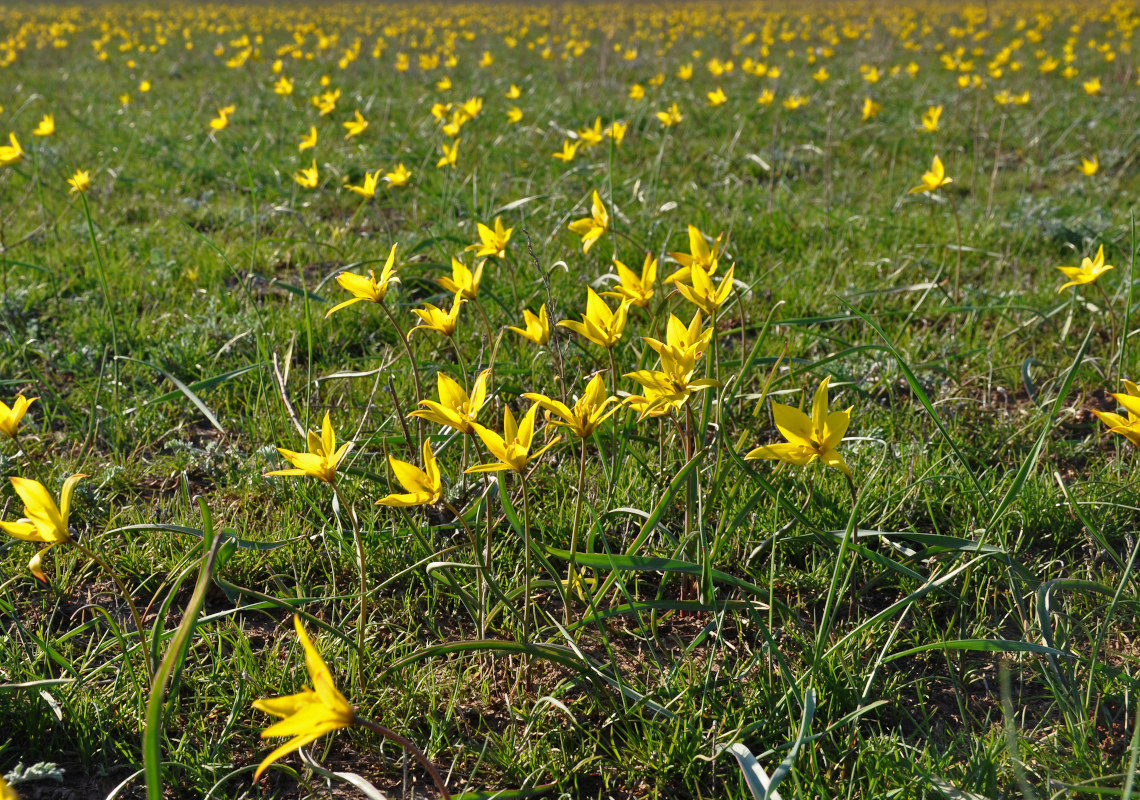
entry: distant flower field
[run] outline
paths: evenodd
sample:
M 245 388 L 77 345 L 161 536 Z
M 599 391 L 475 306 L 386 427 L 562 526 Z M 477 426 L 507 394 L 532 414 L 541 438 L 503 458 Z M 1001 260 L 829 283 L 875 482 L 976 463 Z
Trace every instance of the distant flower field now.
M 1135 222 L 1140 114 L 1135 4 L 1008 1 L 990 4 L 216 4 L 176 3 L 0 4 L 0 800 L 15 798 L 868 798 L 1131 797 L 1140 758 L 1139 682 L 1140 406 Z

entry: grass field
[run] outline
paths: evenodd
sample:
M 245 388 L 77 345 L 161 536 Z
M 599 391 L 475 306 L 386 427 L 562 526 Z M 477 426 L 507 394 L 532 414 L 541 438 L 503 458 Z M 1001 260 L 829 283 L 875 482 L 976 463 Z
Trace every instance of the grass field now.
M 1130 798 L 1140 752 L 1138 555 L 1140 400 L 1134 269 L 1140 84 L 1132 45 L 1140 8 L 1094 3 L 573 5 L 0 4 L 0 394 L 0 580 L 0 772 L 22 798 L 434 797 L 500 798 Z

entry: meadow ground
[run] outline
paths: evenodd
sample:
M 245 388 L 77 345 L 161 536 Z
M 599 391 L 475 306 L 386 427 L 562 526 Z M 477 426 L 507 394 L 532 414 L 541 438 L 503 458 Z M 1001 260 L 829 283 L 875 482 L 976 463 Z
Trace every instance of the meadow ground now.
M 1133 38 L 1140 11 L 1126 3 L 987 4 L 421 5 L 0 4 L 0 474 L 0 770 L 22 798 L 436 796 L 429 763 L 454 797 L 950 798 L 1132 796 L 1139 749 L 1136 459 L 1140 436 L 1133 221 L 1140 112 Z

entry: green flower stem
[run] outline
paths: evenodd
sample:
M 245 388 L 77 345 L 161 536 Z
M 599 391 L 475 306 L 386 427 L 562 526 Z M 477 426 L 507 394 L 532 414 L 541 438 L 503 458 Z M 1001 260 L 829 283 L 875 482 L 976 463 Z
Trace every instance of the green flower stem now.
M 442 777 L 434 766 L 412 741 L 380 724 L 354 713 L 353 724 L 366 728 L 398 744 L 413 755 L 425 769 L 428 772 L 444 800 L 450 800 L 451 796 Z
M 357 669 L 359 686 L 362 692 L 366 691 L 365 674 L 365 662 L 366 658 L 365 641 L 365 631 L 367 615 L 367 580 L 364 545 L 360 529 L 354 510 L 345 504 L 343 497 L 336 483 L 331 483 L 332 488 L 339 507 L 348 516 L 353 532 L 358 559 L 360 604 L 357 628 L 357 648 L 358 654 Z

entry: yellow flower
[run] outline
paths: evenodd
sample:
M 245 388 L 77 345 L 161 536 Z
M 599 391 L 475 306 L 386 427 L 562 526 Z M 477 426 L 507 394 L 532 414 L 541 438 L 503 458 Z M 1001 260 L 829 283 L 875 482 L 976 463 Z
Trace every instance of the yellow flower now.
M 141 93 L 147 93 L 151 91 L 152 86 L 150 80 L 142 80 L 139 85 L 138 88 Z
M 370 173 L 365 172 L 363 184 L 358 186 L 346 184 L 345 188 L 354 193 L 366 199 L 370 199 L 375 196 L 380 170 Z
M 865 122 L 870 120 L 877 116 L 881 111 L 882 109 L 881 105 L 872 100 L 870 97 L 865 97 L 862 108 L 862 120 Z
M 407 184 L 413 174 L 402 163 L 398 163 L 390 172 L 385 173 L 384 177 L 390 186 L 397 187 L 403 186 Z
M 42 582 L 47 583 L 41 564 L 42 558 L 51 548 L 71 541 L 68 524 L 71 501 L 76 484 L 88 475 L 78 474 L 66 479 L 63 485 L 58 506 L 46 488 L 37 481 L 14 476 L 10 479 L 13 487 L 24 506 L 24 517 L 12 522 L 0 521 L 0 529 L 20 540 L 42 543 L 48 545 L 37 552 L 29 562 L 28 566 L 33 575 Z
M 1099 77 L 1094 77 L 1089 80 L 1082 83 L 1085 92 L 1090 95 L 1099 95 L 1101 92 L 1101 83 Z
M 572 142 L 568 140 L 564 140 L 561 152 L 556 152 L 552 154 L 554 158 L 567 163 L 574 159 L 578 146 L 578 142 Z
M 523 310 L 524 323 L 525 329 L 514 326 L 508 326 L 509 330 L 513 331 L 540 347 L 546 345 L 550 337 L 550 326 L 545 304 L 543 304 L 537 315 L 526 309 Z
M 793 94 L 782 102 L 783 108 L 790 110 L 797 110 L 802 107 L 807 105 L 810 101 L 810 97 L 794 94 Z
M 535 460 L 559 441 L 560 437 L 556 437 L 534 453 L 530 452 L 533 440 L 536 414 L 540 406 L 536 402 L 517 424 L 509 407 L 504 407 L 504 431 L 502 436 L 476 422 L 475 430 L 497 462 L 472 466 L 465 471 L 472 473 L 500 471 L 509 469 L 523 474 L 529 461 Z
M 909 190 L 910 194 L 934 191 L 952 182 L 952 179 L 945 174 L 944 165 L 936 154 L 933 158 L 931 169 L 922 175 L 922 184 Z
M 775 98 L 775 93 L 770 89 L 764 89 L 758 97 L 757 99 L 757 103 L 764 106 L 771 105 Z
M 826 82 L 830 76 L 826 68 L 821 66 L 819 70 L 812 75 L 812 77 L 816 82 L 821 83 Z
M 85 193 L 90 187 L 91 183 L 91 179 L 89 171 L 83 170 L 77 170 L 72 177 L 67 180 L 71 193 Z
M 642 100 L 645 96 L 645 88 L 640 84 L 633 84 L 628 91 L 629 98 L 633 100 Z
M 1101 244 L 1094 259 L 1084 257 L 1079 267 L 1056 267 L 1070 280 L 1058 288 L 1058 293 L 1069 287 L 1094 283 L 1102 274 L 1114 268 L 1112 265 L 1105 265 L 1103 246 Z
M 218 115 L 210 120 L 209 125 L 212 130 L 222 130 L 229 126 L 229 117 L 223 110 L 219 110 Z
M 623 122 L 615 120 L 608 125 L 603 133 L 612 139 L 615 145 L 620 145 L 624 139 L 625 134 L 627 130 L 627 124 Z
M 313 687 L 292 695 L 259 699 L 253 702 L 254 708 L 282 719 L 260 733 L 261 738 L 292 737 L 262 760 L 255 774 L 256 781 L 270 764 L 327 734 L 352 725 L 355 719 L 354 709 L 336 687 L 327 666 L 303 628 L 300 618 L 294 615 L 294 625 L 304 651 L 308 675 Z
M 376 502 L 377 505 L 404 508 L 438 503 L 442 496 L 442 483 L 440 470 L 429 441 L 425 440 L 423 444 L 424 470 L 414 465 L 389 456 L 389 464 L 393 473 L 401 485 L 407 490 L 408 494 L 390 494 Z
M 579 130 L 580 144 L 584 145 L 587 147 L 592 147 L 598 144 L 603 140 L 603 136 L 601 118 L 597 117 L 592 127 L 587 127 Z
M 677 317 L 671 313 L 667 325 L 665 342 L 649 337 L 641 337 L 662 358 L 668 357 L 674 364 L 681 364 L 691 357 L 694 361 L 702 356 L 710 343 L 713 332 L 712 326 L 705 330 L 700 310 L 695 313 L 688 327 Z
M 307 453 L 300 453 L 277 447 L 279 454 L 291 463 L 294 468 L 267 472 L 265 476 L 311 476 L 328 483 L 335 483 L 337 467 L 354 444 L 347 441 L 337 450 L 335 432 L 332 426 L 329 412 L 326 411 L 319 436 L 315 431 L 307 431 Z
M 537 403 L 546 411 L 550 424 L 559 427 L 568 427 L 578 438 L 589 438 L 599 426 L 620 407 L 616 405 L 610 406 L 617 403 L 617 398 L 608 395 L 602 373 L 598 373 L 590 380 L 583 394 L 571 408 L 558 401 L 538 393 L 526 393 L 522 396 Z
M 694 264 L 691 269 L 689 278 L 692 285 L 677 281 L 675 285 L 678 292 L 689 301 L 703 310 L 711 317 L 715 317 L 716 312 L 727 299 L 733 287 L 734 266 L 729 268 L 728 272 L 723 276 L 719 284 L 715 288 L 709 274 L 698 264 Z
M 457 161 L 458 149 L 460 143 L 460 139 L 456 138 L 454 142 L 450 147 L 445 143 L 441 144 L 442 156 L 437 162 L 437 167 L 441 168 L 446 166 L 450 167 L 454 167 Z
M 395 259 L 397 244 L 392 245 L 379 280 L 375 278 L 374 271 L 370 270 L 367 278 L 350 272 L 341 272 L 336 279 L 338 284 L 355 296 L 335 306 L 326 313 L 326 318 L 337 311 L 361 301 L 366 301 L 376 303 L 382 303 L 391 284 L 399 283 L 400 279 L 395 274 Z
M 693 67 L 690 62 L 679 67 L 677 72 L 677 76 L 679 80 L 687 81 L 691 79 L 693 75 Z
M 670 351 L 661 351 L 661 370 L 640 370 L 624 375 L 641 385 L 645 391 L 645 395 L 632 395 L 626 399 L 627 403 L 639 412 L 639 420 L 650 416 L 662 416 L 682 407 L 693 393 L 718 385 L 714 379 L 693 379 L 698 356 L 692 350 L 675 357 Z
M 681 268 L 665 278 L 664 283 L 672 283 L 689 280 L 690 270 L 694 265 L 699 266 L 710 275 L 715 274 L 718 266 L 720 235 L 710 247 L 701 231 L 695 225 L 688 225 L 689 253 L 672 252 L 668 254 L 681 265 Z
M 623 302 L 614 313 L 592 288 L 588 288 L 587 310 L 580 322 L 565 320 L 558 322 L 558 326 L 567 328 L 574 331 L 590 341 L 609 349 L 615 346 L 621 338 L 627 320 L 628 304 Z
M 294 83 L 288 76 L 283 76 L 274 83 L 273 89 L 275 93 L 281 96 L 290 96 L 294 90 Z
M 610 217 L 596 189 L 592 196 L 592 209 L 591 216 L 569 223 L 568 228 L 581 238 L 583 253 L 587 253 L 594 243 L 609 230 Z
M 293 177 L 296 183 L 305 188 L 316 188 L 319 182 L 319 174 L 315 159 L 314 159 L 310 168 L 301 168 Z
M 746 460 L 779 460 L 799 466 L 806 465 L 818 458 L 827 466 L 838 470 L 848 476 L 852 474 L 850 469 L 837 449 L 849 427 L 851 410 L 829 412 L 828 389 L 830 375 L 821 382 L 815 394 L 810 418 L 797 408 L 779 403 L 772 402 L 774 423 L 787 441 L 783 443 L 755 448 L 745 456 Z
M 409 338 L 413 332 L 424 330 L 433 330 L 441 333 L 446 336 L 452 336 L 456 329 L 458 316 L 463 302 L 461 292 L 455 295 L 452 308 L 449 312 L 445 312 L 433 304 L 425 303 L 423 308 L 412 309 L 412 313 L 420 318 L 420 324 L 410 329 L 407 334 Z
M 706 93 L 708 105 L 715 108 L 720 106 L 726 103 L 728 99 L 721 87 L 718 86 L 715 91 L 709 92 Z
M 302 137 L 298 146 L 298 151 L 303 151 L 307 149 L 313 148 L 317 145 L 318 139 L 318 135 L 316 127 L 312 126 L 308 135 Z
M 679 110 L 677 104 L 673 103 L 670 108 L 664 111 L 656 112 L 656 117 L 664 127 L 670 127 L 679 124 L 683 119 L 683 115 Z
M 2 776 L 0 776 L 0 800 L 20 800 L 14 789 L 6 782 Z
M 21 393 L 16 398 L 11 407 L 0 400 L 0 432 L 11 438 L 15 439 L 20 422 L 33 402 L 37 401 L 39 397 L 27 398 Z
M 487 383 L 492 370 L 486 368 L 476 379 L 470 395 L 453 379 L 441 372 L 437 373 L 437 388 L 439 401 L 422 400 L 419 404 L 425 408 L 411 412 L 410 416 L 424 419 L 453 429 L 466 434 L 474 434 L 478 413 L 486 400 L 487 392 Z
M 451 262 L 452 276 L 440 278 L 437 282 L 446 290 L 454 294 L 460 294 L 463 299 L 472 300 L 476 299 L 479 289 L 483 272 L 485 261 L 480 261 L 473 272 L 464 264 L 452 256 Z
M 438 91 L 447 91 L 451 89 L 453 84 L 449 76 L 444 75 L 441 79 L 436 82 L 435 86 Z
M 1083 158 L 1078 168 L 1083 175 L 1090 177 L 1098 173 L 1099 168 L 1099 161 L 1097 156 L 1095 153 L 1091 159 Z
M 941 105 L 938 106 L 930 106 L 921 119 L 921 124 L 924 130 L 929 133 L 935 133 L 939 128 L 939 122 L 943 109 Z
M 516 84 L 511 84 L 508 90 L 504 95 L 507 99 L 513 100 L 520 98 L 522 93 L 520 88 Z
M 44 137 L 51 136 L 55 131 L 54 115 L 46 113 L 33 131 L 33 135 Z
M 647 253 L 644 260 L 640 276 L 634 272 L 617 258 L 613 259 L 620 281 L 612 291 L 602 292 L 601 296 L 615 298 L 634 306 L 647 308 L 654 295 L 654 286 L 656 279 L 658 261 L 651 253 Z
M 517 106 L 513 106 L 507 110 L 507 119 L 509 124 L 514 124 L 520 122 L 523 117 L 523 112 Z
M 493 229 L 481 223 L 477 223 L 477 231 L 481 241 L 464 248 L 469 251 L 474 250 L 477 257 L 490 257 L 505 258 L 505 250 L 510 238 L 513 228 L 504 228 L 500 217 L 496 217 Z
M 9 137 L 10 145 L 0 145 L 0 165 L 8 165 L 20 161 L 24 154 L 24 152 L 17 139 L 14 133 L 10 132 Z
M 1131 381 L 1125 380 L 1124 384 L 1126 393 L 1114 393 L 1110 395 L 1126 410 L 1127 418 L 1123 417 L 1116 413 L 1093 410 L 1094 414 L 1108 427 L 1109 431 L 1123 436 L 1134 445 L 1140 447 L 1140 387 Z
M 343 123 L 343 127 L 347 130 L 345 137 L 346 140 L 362 133 L 366 130 L 369 124 L 364 118 L 359 110 L 355 110 L 353 119 Z

